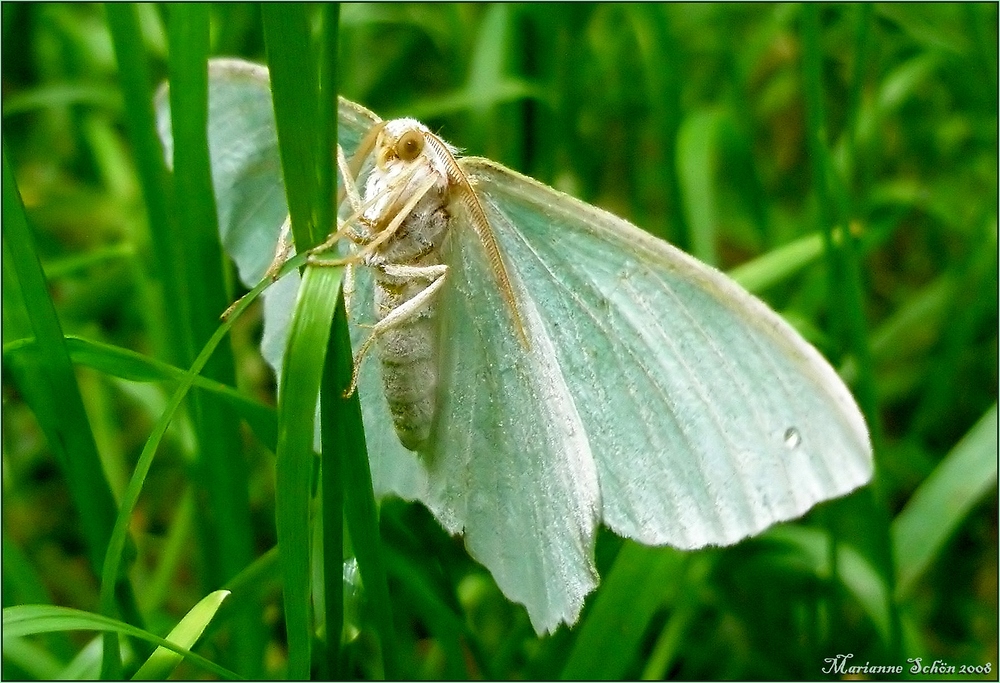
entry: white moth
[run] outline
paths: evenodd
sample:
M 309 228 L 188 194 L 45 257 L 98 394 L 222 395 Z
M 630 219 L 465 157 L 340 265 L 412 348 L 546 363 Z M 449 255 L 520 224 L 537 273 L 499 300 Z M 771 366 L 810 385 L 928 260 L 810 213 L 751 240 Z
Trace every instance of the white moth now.
M 352 191 L 347 192 L 356 215 L 360 215 L 361 231 L 348 224 L 345 233 L 367 253 L 364 263 L 374 275 L 374 305 L 377 322 L 357 356 L 356 368 L 370 345 L 378 342 L 384 392 L 400 442 L 411 451 L 429 450 L 438 400 L 441 330 L 437 313 L 442 290 L 448 279 L 447 248 L 451 232 L 460 220 L 479 237 L 505 301 L 516 316 L 515 301 L 501 255 L 485 213 L 469 181 L 455 159 L 452 148 L 414 119 L 399 119 L 373 127 L 375 167 L 368 176 L 364 201 Z M 354 181 L 342 154 L 340 166 L 349 188 Z M 518 319 L 518 332 L 523 340 L 524 334 Z
M 339 140 L 344 160 L 354 155 L 374 128 L 374 150 L 357 179 L 340 163 L 348 197 L 340 213 L 366 262 L 353 270 L 349 309 L 355 349 L 379 351 L 356 368 L 376 494 L 422 501 L 450 533 L 463 533 L 470 554 L 488 568 L 507 597 L 524 605 L 539 634 L 576 621 L 585 597 L 598 583 L 592 550 L 598 523 L 641 543 L 689 548 L 731 544 L 867 483 L 872 475 L 872 452 L 864 420 L 849 392 L 830 365 L 779 316 L 727 277 L 621 219 L 484 159 L 455 157 L 455 150 L 411 118 L 385 122 L 355 103 L 339 101 Z M 223 242 L 248 286 L 260 281 L 275 247 L 285 210 L 267 72 L 258 65 L 219 59 L 210 63 L 210 143 Z M 265 292 L 264 356 L 279 369 L 298 280 L 293 273 Z M 169 114 L 161 97 L 160 126 L 170 154 Z

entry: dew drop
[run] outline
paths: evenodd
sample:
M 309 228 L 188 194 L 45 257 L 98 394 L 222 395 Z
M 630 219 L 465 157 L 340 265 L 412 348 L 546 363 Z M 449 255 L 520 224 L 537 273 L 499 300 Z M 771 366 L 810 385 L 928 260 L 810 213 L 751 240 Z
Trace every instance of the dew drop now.
M 784 434 L 784 445 L 790 450 L 794 450 L 801 444 L 802 440 L 800 432 L 794 427 L 789 427 Z

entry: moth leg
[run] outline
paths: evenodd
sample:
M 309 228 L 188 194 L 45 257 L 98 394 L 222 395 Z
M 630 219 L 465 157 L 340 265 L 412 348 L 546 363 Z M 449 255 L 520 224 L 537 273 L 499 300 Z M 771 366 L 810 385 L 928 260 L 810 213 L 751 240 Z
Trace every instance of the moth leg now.
M 404 205 L 393 217 L 389 224 L 380 231 L 376 225 L 360 215 L 353 216 L 325 242 L 312 250 L 307 262 L 314 265 L 325 266 L 338 266 L 353 262 L 358 262 L 394 236 L 402 224 L 417 204 L 436 183 L 435 178 L 431 177 L 412 194 Z M 348 257 L 330 260 L 317 259 L 314 254 L 330 249 L 340 238 L 346 235 L 353 243 L 364 245 L 360 251 Z M 352 227 L 355 220 L 368 228 L 367 233 L 360 233 Z
M 291 225 L 289 215 L 283 223 L 280 230 L 274 258 L 265 273 L 265 277 L 269 277 L 272 282 L 276 280 L 281 268 L 292 254 L 293 250 L 293 246 L 290 229 Z
M 283 265 L 292 256 L 293 250 L 293 245 L 291 240 L 290 225 L 290 216 L 287 216 L 280 229 L 274 257 L 264 274 L 262 279 L 268 279 L 272 282 L 276 281 Z M 246 294 L 234 302 L 224 311 L 220 317 L 223 321 L 227 320 L 234 310 L 243 300 L 248 295 Z
M 361 231 L 355 228 L 353 223 L 344 222 L 338 230 L 329 237 L 326 241 L 310 250 L 307 260 L 307 264 L 323 267 L 329 267 L 346 265 L 362 261 L 367 252 L 367 247 L 375 239 L 370 236 L 371 222 L 360 216 L 356 221 L 368 227 L 368 231 Z M 362 248 L 358 251 L 347 256 L 330 259 L 320 257 L 319 254 L 329 251 L 345 236 L 351 243 Z
M 380 267 L 387 275 L 409 279 L 416 278 L 429 280 L 428 286 L 412 298 L 397 307 L 372 327 L 372 332 L 355 355 L 351 381 L 344 393 L 345 398 L 353 394 L 356 388 L 362 361 L 377 339 L 387 331 L 414 318 L 430 303 L 446 281 L 448 266 L 443 264 L 427 266 L 412 266 L 388 264 Z
M 363 203 L 358 189 L 357 180 L 352 173 L 342 147 L 338 143 L 336 158 L 338 169 L 343 180 L 343 187 L 345 191 L 353 212 L 359 214 L 363 212 L 362 207 Z M 342 199 L 338 195 L 338 207 Z
M 353 174 L 342 147 L 338 144 L 336 148 L 336 162 L 342 182 L 338 190 L 335 213 L 339 214 L 339 208 L 346 195 L 352 211 L 351 215 L 344 221 L 337 215 L 337 229 L 322 243 L 312 249 L 312 253 L 319 253 L 331 250 L 338 241 L 345 236 L 355 244 L 364 243 L 366 236 L 355 228 L 355 222 L 364 222 L 363 214 L 368 207 L 364 203 L 359 192 L 357 179 Z M 374 202 L 370 201 L 369 206 Z

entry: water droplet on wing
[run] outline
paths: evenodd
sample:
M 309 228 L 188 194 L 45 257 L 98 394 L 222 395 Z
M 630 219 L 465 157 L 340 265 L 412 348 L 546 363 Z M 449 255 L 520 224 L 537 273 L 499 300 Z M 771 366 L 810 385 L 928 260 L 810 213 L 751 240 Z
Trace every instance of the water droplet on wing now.
M 790 450 L 794 450 L 801 444 L 802 440 L 800 432 L 794 427 L 789 427 L 784 434 L 784 445 Z

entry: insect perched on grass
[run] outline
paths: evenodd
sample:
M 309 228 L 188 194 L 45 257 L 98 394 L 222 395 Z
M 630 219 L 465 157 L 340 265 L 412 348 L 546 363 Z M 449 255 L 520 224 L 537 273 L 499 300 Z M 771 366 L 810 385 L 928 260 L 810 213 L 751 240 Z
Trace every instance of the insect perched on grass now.
M 598 523 L 642 543 L 687 548 L 730 544 L 866 483 L 872 475 L 871 448 L 865 422 L 847 389 L 824 358 L 775 313 L 724 275 L 622 220 L 485 159 L 455 157 L 455 150 L 411 118 L 385 122 L 355 103 L 339 100 L 340 175 L 346 199 L 340 209 L 342 230 L 361 255 L 347 289 L 353 345 L 364 352 L 374 345 L 381 363 L 360 359 L 355 369 L 376 493 L 422 501 L 450 533 L 463 533 L 470 554 L 488 568 L 507 597 L 524 604 L 539 633 L 576 621 L 586 595 L 598 585 L 592 548 Z M 286 212 L 267 70 L 244 62 L 217 59 L 210 64 L 209 137 L 223 244 L 248 286 L 265 276 Z M 279 370 L 299 279 L 294 272 L 265 291 L 263 354 Z M 169 111 L 160 97 L 160 124 L 170 156 Z

